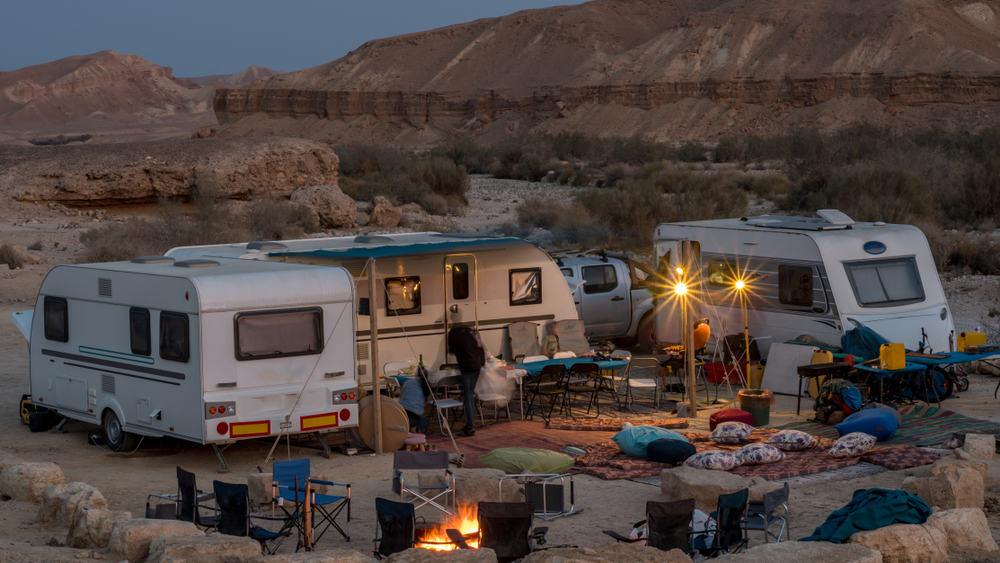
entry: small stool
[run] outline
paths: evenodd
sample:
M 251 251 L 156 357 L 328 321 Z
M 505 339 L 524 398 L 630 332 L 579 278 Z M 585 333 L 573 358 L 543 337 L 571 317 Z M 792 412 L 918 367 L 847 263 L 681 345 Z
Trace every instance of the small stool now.
M 408 437 L 404 441 L 404 446 L 406 451 L 426 451 L 426 438 L 424 434 L 416 433 L 408 433 Z

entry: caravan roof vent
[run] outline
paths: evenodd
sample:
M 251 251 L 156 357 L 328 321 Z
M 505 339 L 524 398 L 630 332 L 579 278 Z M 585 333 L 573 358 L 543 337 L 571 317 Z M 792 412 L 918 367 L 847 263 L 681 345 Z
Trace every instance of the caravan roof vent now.
M 269 241 L 257 241 L 246 244 L 246 250 L 260 250 L 264 251 L 273 250 L 284 250 L 288 248 L 287 246 L 281 243 Z
M 150 256 L 146 256 L 134 258 L 130 261 L 133 263 L 142 264 L 151 264 L 172 263 L 176 260 L 171 257 L 156 255 L 152 255 Z
M 376 235 L 362 235 L 354 238 L 354 243 L 365 244 L 383 244 L 396 242 L 391 237 Z
M 213 267 L 221 265 L 218 261 L 203 259 L 192 259 L 190 260 L 178 261 L 173 264 L 175 267 L 190 268 Z
M 829 223 L 836 225 L 843 225 L 848 226 L 854 224 L 854 221 L 844 213 L 838 210 L 832 209 L 817 210 L 817 215 L 824 219 Z

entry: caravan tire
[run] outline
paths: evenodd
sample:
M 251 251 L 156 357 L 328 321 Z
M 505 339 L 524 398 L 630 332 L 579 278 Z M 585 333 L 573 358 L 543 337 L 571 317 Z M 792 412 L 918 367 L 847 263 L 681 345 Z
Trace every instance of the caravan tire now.
M 115 452 L 130 451 L 135 445 L 135 435 L 125 431 L 123 426 L 116 413 L 112 409 L 105 412 L 103 419 L 103 425 L 105 441 L 111 450 Z

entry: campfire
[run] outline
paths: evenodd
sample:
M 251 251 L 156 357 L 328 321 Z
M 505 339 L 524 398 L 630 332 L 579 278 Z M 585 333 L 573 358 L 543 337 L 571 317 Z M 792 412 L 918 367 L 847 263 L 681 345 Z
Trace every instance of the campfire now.
M 466 546 L 474 549 L 478 548 L 479 540 L 478 536 L 479 526 L 475 507 L 469 506 L 459 506 L 456 514 L 450 517 L 443 523 L 423 528 L 418 528 L 416 532 L 417 540 L 413 547 L 439 551 L 452 551 L 459 547 L 448 534 L 448 530 L 457 530 L 465 539 Z

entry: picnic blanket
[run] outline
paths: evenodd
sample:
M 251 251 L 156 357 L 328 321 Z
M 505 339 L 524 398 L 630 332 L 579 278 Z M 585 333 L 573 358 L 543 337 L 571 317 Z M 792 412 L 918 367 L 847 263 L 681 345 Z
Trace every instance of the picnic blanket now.
M 461 437 L 456 434 L 456 440 L 461 452 L 465 454 L 465 468 L 482 468 L 486 466 L 478 461 L 479 456 L 486 454 L 496 449 L 514 445 L 528 448 L 543 449 L 553 451 L 561 451 L 563 447 L 570 445 L 582 448 L 594 443 L 610 439 L 614 432 L 575 431 L 569 430 L 552 430 L 545 428 L 545 422 L 514 421 L 498 423 L 478 428 L 475 435 L 471 437 Z M 427 444 L 435 445 L 440 450 L 452 451 L 452 442 L 445 434 L 427 435 Z
M 813 535 L 798 541 L 828 541 L 841 544 L 856 532 L 876 529 L 898 523 L 923 524 L 932 511 L 927 504 L 918 497 L 905 491 L 873 488 L 855 491 L 851 502 L 844 507 L 830 514 L 826 521 L 814 531 Z
M 557 430 L 617 432 L 622 429 L 622 424 L 627 422 L 635 426 L 651 426 L 670 429 L 687 428 L 689 424 L 686 419 L 676 418 L 624 419 L 580 419 L 574 420 L 570 418 L 551 418 L 548 423 L 547 428 Z
M 965 433 L 972 433 L 997 426 L 995 422 L 972 418 L 938 407 L 923 405 L 906 405 L 898 409 L 903 418 L 903 423 L 892 438 L 879 444 L 891 445 L 934 446 L 948 441 L 954 432 Z M 793 423 L 779 427 L 781 429 L 792 429 L 804 431 L 814 436 L 835 439 L 839 437 L 836 427 L 810 420 L 802 422 Z

